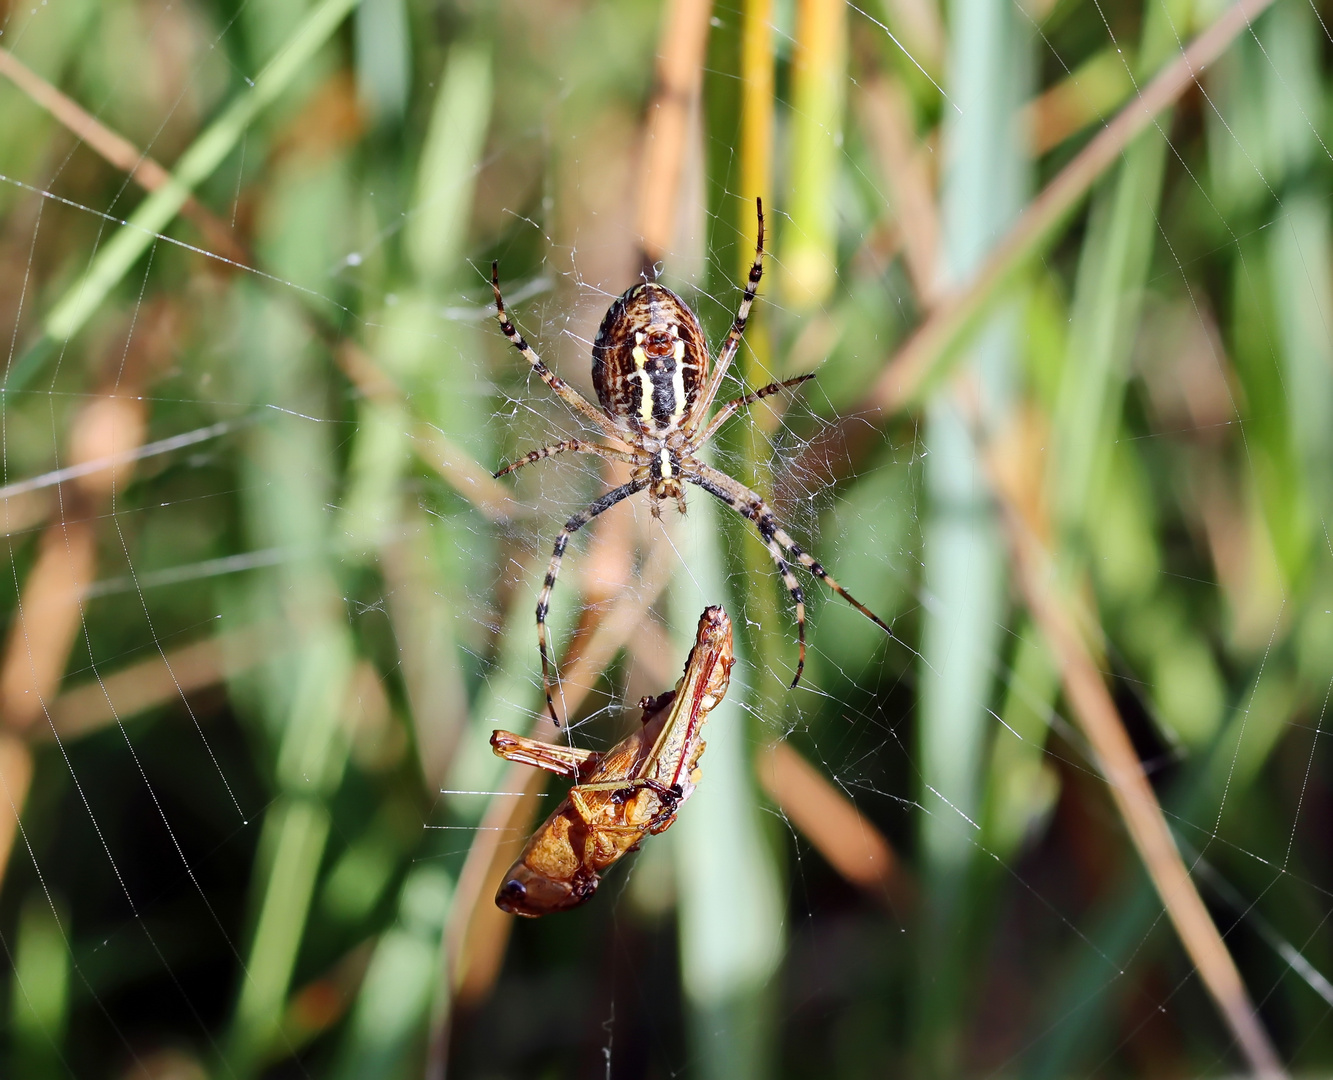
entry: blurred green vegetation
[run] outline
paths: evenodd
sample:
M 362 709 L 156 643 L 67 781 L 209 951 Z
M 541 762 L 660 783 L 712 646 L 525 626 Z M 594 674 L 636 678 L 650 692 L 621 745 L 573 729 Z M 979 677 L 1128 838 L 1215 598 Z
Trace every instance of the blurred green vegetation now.
M 1226 7 L 1222 0 L 1146 0 L 1142 6 L 988 0 L 742 0 L 737 4 L 409 0 L 52 0 L 0 3 L 0 328 L 8 352 L 0 402 L 6 636 L 0 664 L 0 936 L 10 968 L 0 1074 L 18 1077 L 871 1076 L 1221 1075 L 1245 1067 L 1144 874 L 1063 695 L 1058 665 L 1015 586 L 979 431 L 1021 431 L 1061 579 L 1098 619 L 1089 638 L 1181 849 L 1281 1057 L 1299 1074 L 1333 1069 L 1329 697 L 1333 681 L 1333 251 L 1328 4 L 1278 0 L 1101 173 L 1075 215 L 1007 267 L 999 290 L 926 401 L 888 418 L 867 409 L 867 392 L 913 330 L 969 282 L 1049 181 Z M 623 505 L 573 541 L 549 616 L 583 747 L 614 743 L 641 697 L 674 682 L 702 606 L 723 601 L 740 632 L 733 690 L 711 720 L 703 782 L 672 831 L 650 841 L 582 910 L 516 925 L 490 908 L 499 860 L 552 800 L 489 754 L 490 729 L 539 730 L 542 700 L 532 610 L 554 534 L 613 478 L 589 460 L 547 462 L 495 483 L 490 470 L 579 429 L 494 326 L 488 266 L 496 258 L 515 321 L 554 370 L 590 395 L 588 344 L 609 301 L 637 278 L 645 214 L 672 225 L 659 269 L 722 341 L 752 255 L 755 195 L 768 207 L 767 271 L 735 376 L 751 386 L 816 370 L 818 381 L 736 418 L 712 447 L 714 463 L 768 495 L 798 540 L 895 629 L 892 639 L 810 582 L 809 667 L 795 692 L 792 605 L 748 524 L 691 489 L 688 518 Z M 867 888 L 802 817 L 812 795 L 765 782 L 753 766 L 782 741 L 893 847 L 896 867 Z M 674 17 L 709 20 L 670 208 L 638 204 Z M 16 59 L 93 119 L 65 114 L 9 63 Z

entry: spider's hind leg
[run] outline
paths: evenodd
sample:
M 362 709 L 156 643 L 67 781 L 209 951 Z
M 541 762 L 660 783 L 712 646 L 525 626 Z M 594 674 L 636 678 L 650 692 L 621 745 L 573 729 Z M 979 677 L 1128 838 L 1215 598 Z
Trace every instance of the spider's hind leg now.
M 518 331 L 509 318 L 502 296 L 499 283 L 498 262 L 493 261 L 491 279 L 497 316 L 501 330 L 518 352 L 528 361 L 532 369 L 561 400 L 576 414 L 589 421 L 614 440 L 622 434 L 609 419 L 558 376 L 549 369 Z
M 717 362 L 706 386 L 699 399 L 699 408 L 701 415 L 710 408 L 721 386 L 722 381 L 738 351 L 762 275 L 765 228 L 762 201 L 756 197 L 757 235 L 755 258 L 750 270 L 742 299 L 730 330 L 719 353 Z

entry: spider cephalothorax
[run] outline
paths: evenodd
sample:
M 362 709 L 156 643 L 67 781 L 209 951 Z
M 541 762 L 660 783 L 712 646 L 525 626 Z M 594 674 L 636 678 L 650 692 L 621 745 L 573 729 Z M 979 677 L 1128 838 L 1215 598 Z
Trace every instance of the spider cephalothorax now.
M 683 483 L 695 484 L 753 522 L 769 551 L 795 606 L 799 651 L 793 687 L 800 681 L 806 656 L 804 594 L 788 565 L 784 552 L 890 634 L 890 627 L 835 582 L 820 564 L 799 547 L 777 521 L 768 505 L 754 491 L 694 456 L 737 411 L 784 388 L 801 384 L 814 376 L 809 374 L 765 386 L 726 403 L 703 423 L 739 346 L 762 273 L 764 226 L 762 204 L 757 200 L 758 238 L 755 258 L 736 318 L 710 372 L 710 356 L 699 321 L 682 299 L 655 281 L 634 285 L 611 304 L 594 341 L 592 372 L 601 412 L 547 368 L 510 322 L 500 293 L 497 263 L 492 265 L 492 283 L 501 329 L 537 373 L 577 415 L 629 450 L 573 438 L 533 451 L 497 472 L 496 477 L 560 452 L 583 452 L 633 465 L 630 481 L 605 493 L 584 511 L 570 518 L 556 540 L 537 606 L 538 636 L 548 711 L 558 725 L 551 689 L 545 623 L 549 600 L 570 536 L 590 520 L 631 495 L 647 489 L 655 516 L 662 500 L 674 499 L 683 513 L 686 504 Z

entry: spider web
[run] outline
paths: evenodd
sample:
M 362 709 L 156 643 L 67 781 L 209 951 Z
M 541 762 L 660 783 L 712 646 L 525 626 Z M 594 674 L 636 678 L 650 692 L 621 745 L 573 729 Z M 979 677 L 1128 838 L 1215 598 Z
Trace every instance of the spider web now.
M 589 343 L 610 301 L 638 277 L 645 118 L 666 25 L 655 5 L 472 8 L 366 0 L 343 28 L 326 5 L 50 1 L 0 9 L 0 45 L 93 119 L 56 121 L 23 76 L 0 71 L 0 326 L 9 341 L 0 422 L 8 623 L 0 674 L 0 783 L 16 820 L 0 893 L 0 939 L 10 963 L 6 1049 L 14 1076 L 415 1075 L 446 1060 L 456 1074 L 859 1075 L 890 1061 L 927 1073 L 1226 1072 L 1246 1064 L 1142 870 L 1013 568 L 984 457 L 962 418 L 976 392 L 984 430 L 1018 427 L 1066 577 L 1098 631 L 1087 636 L 1185 861 L 1283 1061 L 1302 1072 L 1330 1066 L 1328 792 L 1331 374 L 1326 11 L 1279 0 L 1105 174 L 1071 225 L 1017 273 L 957 362 L 974 382 L 930 384 L 927 403 L 884 415 L 867 407 L 884 367 L 1089 140 L 1221 14 L 1220 5 L 1023 5 L 979 11 L 1014 37 L 1007 67 L 971 96 L 937 8 L 901 3 L 840 9 L 848 52 L 826 56 L 837 85 L 801 89 L 799 4 L 772 6 L 777 103 L 766 271 L 746 341 L 718 399 L 813 370 L 816 380 L 740 413 L 709 447 L 712 464 L 767 497 L 790 535 L 894 629 L 891 638 L 802 572 L 809 657 L 798 689 L 793 607 L 749 523 L 691 486 L 686 516 L 631 498 L 574 537 L 548 617 L 569 743 L 605 750 L 636 721 L 635 701 L 673 686 L 703 606 L 723 603 L 738 632 L 733 689 L 709 722 L 703 781 L 673 827 L 612 873 L 586 908 L 513 927 L 491 915 L 496 861 L 558 798 L 490 755 L 489 731 L 544 732 L 533 609 L 558 528 L 622 475 L 596 458 L 568 453 L 495 483 L 486 474 L 531 448 L 588 434 L 503 339 L 492 321 L 488 265 L 497 259 L 512 318 L 549 366 L 591 401 Z M 697 311 L 716 350 L 738 305 L 754 234 L 740 122 L 742 9 L 713 9 L 700 101 L 688 117 L 671 238 L 656 270 Z M 143 232 L 141 184 L 108 160 L 99 130 L 127 138 L 134 163 L 181 164 L 209 137 L 230 140 L 179 216 Z M 1012 95 L 1038 156 L 977 144 L 967 124 L 984 95 Z M 266 83 L 324 16 L 323 44 L 238 128 L 213 123 Z M 115 245 L 138 228 L 144 248 L 69 333 L 52 333 L 90 295 Z M 997 170 L 949 186 L 962 147 Z

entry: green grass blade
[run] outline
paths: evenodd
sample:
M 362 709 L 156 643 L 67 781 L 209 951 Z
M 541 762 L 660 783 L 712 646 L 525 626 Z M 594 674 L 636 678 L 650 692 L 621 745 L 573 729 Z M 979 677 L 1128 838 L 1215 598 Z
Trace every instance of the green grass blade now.
M 951 1072 L 957 1043 L 954 1031 L 966 999 L 964 973 L 970 958 L 960 946 L 968 912 L 962 889 L 976 850 L 976 826 L 982 805 L 983 763 L 990 729 L 989 712 L 1000 646 L 1006 575 L 1004 547 L 971 430 L 956 402 L 941 394 L 927 409 L 925 481 L 928 503 L 922 531 L 926 602 L 921 637 L 921 688 L 918 715 L 923 814 L 920 821 L 924 877 L 930 900 L 920 962 L 924 982 L 918 1000 L 917 1050 L 925 1070 Z M 941 193 L 942 265 L 948 281 L 967 281 L 1021 209 L 1027 185 L 1027 147 L 1013 137 L 1015 115 L 1027 93 L 1031 60 L 1026 23 L 1009 6 L 956 0 L 949 11 L 953 29 L 948 96 L 955 107 L 945 111 L 944 136 L 948 166 Z M 988 422 L 1003 427 L 1013 394 L 1016 312 L 997 312 L 978 335 L 966 362 L 983 391 Z
M 13 962 L 10 997 L 11 1075 L 40 1080 L 68 1075 L 68 1065 L 61 1053 L 70 1006 L 69 995 L 70 947 L 50 899 L 43 891 L 37 891 L 26 900 L 20 913 L 17 935 L 12 951 Z
M 1092 211 L 1092 227 L 1084 244 L 1075 291 L 1064 372 L 1053 420 L 1053 436 L 1061 450 L 1051 457 L 1053 471 L 1051 481 L 1056 512 L 1066 529 L 1076 532 L 1086 526 L 1085 515 L 1096 506 L 1097 469 L 1106 467 L 1105 455 L 1118 429 L 1131 349 L 1138 326 L 1148 268 L 1157 233 L 1155 210 L 1159 202 L 1165 163 L 1167 117 L 1138 137 L 1127 149 L 1113 187 Z M 1177 0 L 1169 7 L 1158 0 L 1145 4 L 1145 23 L 1136 74 L 1139 78 L 1161 66 L 1178 47 L 1174 28 L 1187 21 L 1190 3 Z
M 319 48 L 324 45 L 359 0 L 322 0 L 306 17 L 287 43 L 256 78 L 253 87 L 238 97 L 191 145 L 179 159 L 169 182 L 148 196 L 97 254 L 85 273 L 72 285 L 47 316 L 42 330 L 48 344 L 65 342 L 75 335 L 137 260 L 177 214 L 196 186 L 213 172 L 234 147 L 260 111 L 283 92 Z M 19 389 L 32 377 L 34 365 L 19 360 L 7 383 L 7 389 Z
M 1333 345 L 1330 340 L 1328 318 L 1333 290 L 1333 268 L 1330 264 L 1330 217 L 1325 195 L 1301 191 L 1286 198 L 1283 215 L 1270 230 L 1269 268 L 1285 381 L 1291 444 L 1310 501 L 1324 520 L 1333 509 Z
M 336 467 L 327 426 L 295 417 L 318 415 L 321 388 L 309 335 L 295 313 L 283 305 L 254 298 L 243 289 L 240 309 L 248 340 L 235 376 L 243 397 L 292 409 L 272 423 L 251 428 L 246 464 L 247 528 L 256 544 L 282 546 L 302 554 L 277 570 L 280 587 L 261 579 L 250 586 L 253 603 L 291 626 L 295 641 L 292 652 L 267 668 L 257 704 L 278 747 L 275 774 L 278 798 L 265 815 L 259 862 L 253 881 L 257 922 L 226 1047 L 227 1065 L 238 1077 L 252 1073 L 267 1054 L 283 1052 L 275 1044 L 329 831 L 328 800 L 340 786 L 349 753 L 346 689 L 355 654 L 338 577 L 330 560 L 333 518 L 328 513 Z
M 1019 631 L 1019 640 L 1001 712 L 1001 726 L 997 730 L 991 756 L 983 839 L 986 848 L 1003 859 L 1013 855 L 1052 808 L 1059 791 L 1059 774 L 1045 756 L 1046 736 L 1060 679 L 1038 630 L 1028 619 Z
M 842 121 L 845 102 L 847 38 L 846 5 L 836 0 L 813 0 L 797 5 L 798 18 L 792 80 L 789 219 L 782 224 L 779 289 L 785 301 L 805 311 L 828 301 L 837 280 L 837 185 L 842 155 Z
M 701 783 L 671 830 L 679 894 L 680 962 L 693 1042 L 703 1077 L 713 1080 L 754 1080 L 772 1073 L 773 1001 L 766 992 L 784 953 L 784 902 L 777 865 L 761 820 L 751 755 L 752 739 L 744 704 L 750 696 L 747 658 L 741 654 L 733 668 L 731 690 L 709 719 Z M 682 660 L 692 646 L 701 610 L 727 596 L 717 505 L 701 492 L 693 499 L 677 544 L 687 574 L 677 574 L 670 596 L 672 639 Z
M 406 114 L 411 93 L 412 41 L 406 0 L 364 0 L 357 9 L 355 23 L 356 71 L 359 98 L 375 121 L 381 124 L 400 122 Z
M 412 870 L 402 887 L 396 923 L 379 938 L 360 988 L 337 1065 L 332 1074 L 338 1080 L 372 1080 L 401 1076 L 418 1040 L 439 979 L 440 939 L 452 899 L 453 884 L 444 869 L 425 865 Z
M 228 1071 L 241 1078 L 253 1073 L 279 1033 L 286 996 L 330 827 L 328 811 L 320 801 L 312 798 L 282 799 L 267 812 L 262 847 L 272 851 L 271 867 L 226 1050 Z
M 445 275 L 456 272 L 470 216 L 478 167 L 489 122 L 493 93 L 492 68 L 489 47 L 463 43 L 450 49 L 419 165 L 414 219 L 407 237 L 407 250 L 414 270 L 424 285 L 437 285 Z

